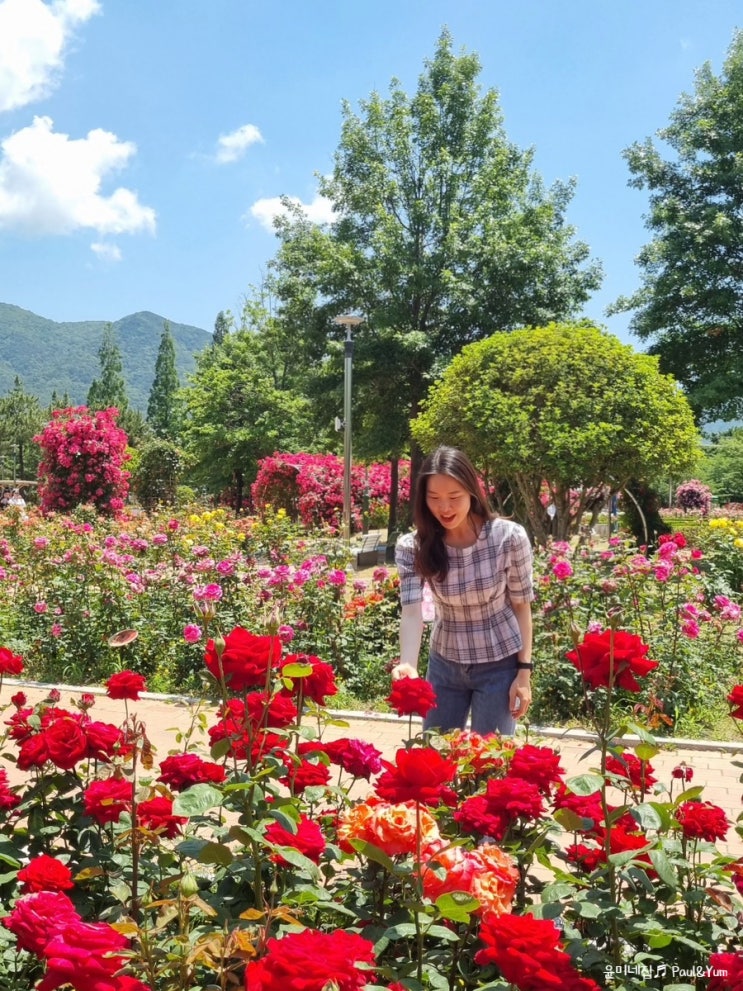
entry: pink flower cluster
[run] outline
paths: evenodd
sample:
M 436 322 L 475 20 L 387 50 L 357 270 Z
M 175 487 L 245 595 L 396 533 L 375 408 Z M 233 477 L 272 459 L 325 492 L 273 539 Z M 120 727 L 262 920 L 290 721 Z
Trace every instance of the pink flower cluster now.
M 257 478 L 251 489 L 253 503 L 258 508 L 268 504 L 276 508 L 283 508 L 292 519 L 300 519 L 305 526 L 326 525 L 337 527 L 341 519 L 343 507 L 343 460 L 337 456 L 304 453 L 292 454 L 277 452 L 259 461 Z M 390 493 L 390 464 L 375 463 L 368 466 L 353 465 L 351 483 L 352 513 L 355 527 L 360 528 L 363 500 L 368 497 L 370 508 L 379 503 L 388 504 Z M 408 502 L 410 493 L 409 462 L 400 462 L 399 499 L 401 505 Z
M 123 508 L 128 491 L 129 473 L 122 468 L 130 456 L 126 453 L 127 434 L 116 425 L 118 411 L 114 408 L 93 412 L 82 406 L 53 411 L 51 422 L 34 439 L 42 448 L 42 460 L 39 466 L 39 497 L 43 512 L 67 510 L 88 502 L 104 513 L 115 515 Z

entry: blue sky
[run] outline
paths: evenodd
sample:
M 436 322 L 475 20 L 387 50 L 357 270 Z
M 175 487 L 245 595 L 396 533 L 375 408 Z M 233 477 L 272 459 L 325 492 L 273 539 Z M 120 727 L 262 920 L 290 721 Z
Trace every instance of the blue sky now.
M 743 14 L 738 0 L 344 0 L 0 0 L 0 298 L 54 320 L 113 320 L 141 309 L 211 330 L 219 310 L 240 311 L 244 295 L 259 282 L 276 245 L 269 226 L 278 195 L 297 197 L 319 221 L 328 214 L 317 198 L 315 173 L 329 172 L 339 135 L 341 100 L 355 105 L 375 89 L 385 94 L 394 75 L 410 93 L 444 25 L 452 32 L 455 48 L 478 52 L 483 64 L 482 85 L 498 90 L 508 139 L 535 150 L 535 166 L 547 183 L 574 176 L 579 184 L 567 216 L 605 268 L 604 285 L 586 307 L 586 314 L 629 342 L 628 315 L 605 319 L 605 306 L 639 284 L 633 258 L 649 236 L 643 225 L 646 194 L 629 188 L 622 149 L 664 127 L 681 93 L 693 91 L 694 71 L 708 60 L 718 72 Z

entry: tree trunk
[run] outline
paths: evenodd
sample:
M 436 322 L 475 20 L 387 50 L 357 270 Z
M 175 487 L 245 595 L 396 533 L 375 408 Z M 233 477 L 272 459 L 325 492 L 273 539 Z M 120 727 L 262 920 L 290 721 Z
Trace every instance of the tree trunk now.
M 242 471 L 236 468 L 233 473 L 235 488 L 235 512 L 238 516 L 241 513 L 243 505 L 244 489 L 244 475 Z
M 399 490 L 399 459 L 396 455 L 390 458 L 390 485 L 389 504 L 388 527 L 388 533 L 391 533 L 397 529 Z

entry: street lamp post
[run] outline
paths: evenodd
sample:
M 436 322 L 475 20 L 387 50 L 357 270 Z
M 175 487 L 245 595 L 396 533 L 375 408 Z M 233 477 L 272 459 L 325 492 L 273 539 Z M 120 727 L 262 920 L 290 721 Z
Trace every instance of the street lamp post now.
M 352 383 L 352 367 L 354 343 L 352 336 L 353 329 L 364 321 L 361 317 L 352 315 L 341 315 L 333 319 L 334 323 L 345 328 L 346 335 L 344 345 L 344 463 L 343 490 L 343 538 L 347 546 L 350 545 L 351 525 L 351 455 L 352 447 L 351 443 L 352 435 L 351 409 Z

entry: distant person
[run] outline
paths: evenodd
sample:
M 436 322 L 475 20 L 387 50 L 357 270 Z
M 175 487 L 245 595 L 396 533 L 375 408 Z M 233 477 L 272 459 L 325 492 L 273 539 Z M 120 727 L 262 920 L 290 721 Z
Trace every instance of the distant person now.
M 531 702 L 532 598 L 532 548 L 524 527 L 492 514 L 475 469 L 464 453 L 452 447 L 440 447 L 424 460 L 417 482 L 413 511 L 416 531 L 401 537 L 395 547 L 401 594 L 400 660 L 392 672 L 393 679 L 416 676 L 422 632 L 423 581 L 429 583 L 435 606 L 427 679 L 436 691 L 437 705 L 424 719 L 424 729 L 436 728 L 444 732 L 464 728 L 469 715 L 473 731 L 482 735 L 496 732 L 513 735 L 516 720 L 525 716 Z
M 26 507 L 26 502 L 19 489 L 14 488 L 8 498 L 7 505 L 13 507 L 17 507 L 22 509 Z

